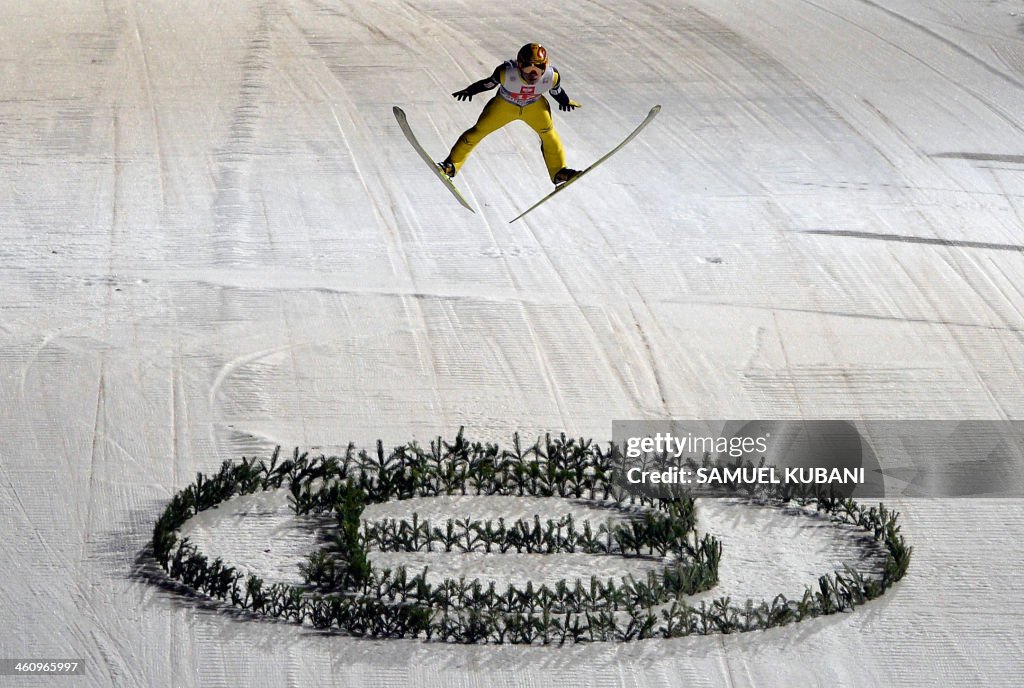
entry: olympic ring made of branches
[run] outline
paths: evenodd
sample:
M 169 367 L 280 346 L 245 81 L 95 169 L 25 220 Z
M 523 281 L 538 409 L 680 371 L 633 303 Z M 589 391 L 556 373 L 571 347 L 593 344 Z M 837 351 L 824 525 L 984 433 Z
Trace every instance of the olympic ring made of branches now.
M 697 536 L 694 499 L 685 493 L 664 497 L 628 493 L 610 479 L 618 456 L 613 444 L 606 450 L 590 441 L 547 436 L 525 449 L 515 435 L 510 449 L 465 440 L 462 429 L 451 444 L 438 438 L 427 451 L 412 443 L 386 453 L 379 441 L 374 455 L 349 447 L 344 457 L 310 457 L 295 450 L 292 459 L 281 460 L 279 447 L 268 461 L 243 458 L 239 464 L 226 461 L 214 476 L 197 475 L 196 481 L 174 496 L 154 526 L 151 551 L 164 574 L 195 592 L 256 614 L 351 635 L 379 638 L 418 638 L 466 643 L 555 643 L 637 639 L 765 629 L 850 609 L 882 594 L 906 573 L 912 551 L 900 533 L 897 513 L 880 506 L 864 508 L 853 500 L 815 492 L 795 496 L 797 502 L 867 531 L 886 549 L 885 565 L 877 576 L 848 568 L 819 577 L 817 590 L 808 587 L 800 600 L 784 597 L 739 607 L 724 598 L 695 607 L 683 598 L 716 586 L 722 546 L 712 535 Z M 330 545 L 312 554 L 302 565 L 304 585 L 272 584 L 208 557 L 178 531 L 190 517 L 234 497 L 287 486 L 291 509 L 297 514 L 332 513 L 336 521 Z M 367 559 L 371 546 L 383 551 L 578 553 L 657 559 L 663 566 L 642 578 L 562 580 L 554 585 L 498 586 L 460 578 L 429 584 L 425 571 L 412 575 L 404 568 L 378 570 Z M 364 506 L 391 501 L 443 495 L 562 497 L 587 500 L 601 507 L 646 506 L 643 517 L 593 526 L 568 516 L 557 520 L 478 521 L 447 519 L 444 525 L 413 519 L 361 522 Z

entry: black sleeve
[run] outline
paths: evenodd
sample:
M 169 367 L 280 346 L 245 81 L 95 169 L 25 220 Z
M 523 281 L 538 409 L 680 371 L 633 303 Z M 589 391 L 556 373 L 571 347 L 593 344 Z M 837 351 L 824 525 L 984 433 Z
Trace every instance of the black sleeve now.
M 562 88 L 560 76 L 556 68 L 555 73 L 556 76 L 555 81 L 555 87 L 549 92 L 559 105 L 567 105 L 571 99 Z
M 500 75 L 505 65 L 499 65 L 494 71 L 491 76 L 473 83 L 465 89 L 471 96 L 494 88 L 498 86 L 500 82 Z

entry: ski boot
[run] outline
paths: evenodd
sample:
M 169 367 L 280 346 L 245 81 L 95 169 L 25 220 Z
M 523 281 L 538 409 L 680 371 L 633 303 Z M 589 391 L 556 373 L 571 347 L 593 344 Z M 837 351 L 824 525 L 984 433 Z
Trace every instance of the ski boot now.
M 437 165 L 441 172 L 447 176 L 450 180 L 454 178 L 456 174 L 456 169 L 454 165 L 447 157 L 444 161 L 437 163 Z
M 580 171 L 565 167 L 564 167 L 555 174 L 552 180 L 556 187 L 558 187 L 574 178 L 580 174 Z

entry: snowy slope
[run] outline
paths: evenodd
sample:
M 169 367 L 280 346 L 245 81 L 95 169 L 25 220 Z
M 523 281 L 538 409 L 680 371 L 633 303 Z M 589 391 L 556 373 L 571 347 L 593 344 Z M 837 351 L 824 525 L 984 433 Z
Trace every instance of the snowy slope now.
M 551 430 L 608 440 L 613 418 L 1021 418 L 1024 413 L 1024 10 L 1017 1 L 815 0 L 506 3 L 285 0 L 213 3 L 60 2 L 6 3 L 0 13 L 0 487 L 0 657 L 82 657 L 85 686 L 516 685 L 935 685 L 1015 685 L 1022 667 L 1024 509 L 1019 501 L 922 500 L 899 503 L 914 556 L 910 575 L 882 600 L 857 612 L 762 634 L 564 648 L 460 647 L 323 637 L 288 626 L 231 619 L 131 576 L 165 501 L 203 470 L 273 447 L 422 442 L 465 426 L 473 437 L 501 441 Z M 458 179 L 478 215 L 460 209 L 417 160 L 390 115 L 391 105 L 403 105 L 425 146 L 441 157 L 483 103 L 458 103 L 447 94 L 483 76 L 529 39 L 547 44 L 580 111 L 555 116 L 572 165 L 585 165 L 620 140 L 656 102 L 665 109 L 641 137 L 592 175 L 513 226 L 506 222 L 549 189 L 536 138 L 517 124 L 485 140 Z M 40 680 L 0 676 L 0 685 L 46 685 Z

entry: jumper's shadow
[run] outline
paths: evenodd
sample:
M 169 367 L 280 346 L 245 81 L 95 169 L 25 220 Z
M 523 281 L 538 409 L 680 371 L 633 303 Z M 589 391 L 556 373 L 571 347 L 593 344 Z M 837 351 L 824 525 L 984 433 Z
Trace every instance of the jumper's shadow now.
M 945 152 L 933 154 L 929 157 L 944 159 L 958 159 L 983 162 L 998 162 L 1012 164 L 1019 164 L 1024 165 L 1024 155 L 1000 154 L 977 153 L 967 152 Z
M 936 246 L 1019 252 L 1024 252 L 1024 245 L 1010 244 L 964 240 L 959 240 L 880 233 L 866 232 L 851 230 L 840 230 L 810 229 L 798 231 L 804 234 L 861 239 Z

